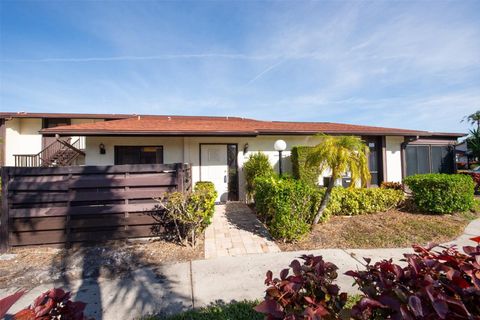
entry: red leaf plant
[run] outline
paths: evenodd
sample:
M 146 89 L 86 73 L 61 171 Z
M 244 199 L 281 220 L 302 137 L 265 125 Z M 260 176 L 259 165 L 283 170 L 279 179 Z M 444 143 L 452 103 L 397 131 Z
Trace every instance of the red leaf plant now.
M 299 258 L 304 261 L 302 265 L 298 260 L 293 260 L 290 265 L 292 275 L 289 269 L 285 269 L 280 272 L 280 278 L 273 278 L 273 272 L 267 271 L 265 283 L 268 287 L 266 291 L 265 300 L 254 308 L 258 312 L 265 314 L 267 319 L 283 319 L 287 320 L 304 319 L 338 319 L 338 314 L 345 304 L 347 299 L 347 293 L 339 293 L 339 287 L 332 282 L 337 278 L 337 266 L 329 262 L 325 262 L 321 256 L 304 255 Z
M 479 242 L 476 247 L 470 246 L 463 247 L 464 254 L 460 252 L 454 247 L 440 247 L 441 251 L 432 251 L 434 245 L 430 245 L 426 248 L 414 245 L 415 254 L 404 254 L 407 265 L 403 267 L 393 263 L 391 259 L 378 262 L 372 265 L 368 259 L 365 271 L 348 271 L 346 275 L 352 276 L 365 296 L 353 307 L 351 315 L 357 319 L 463 319 L 480 320 L 480 236 L 471 240 Z
M 78 301 L 74 302 L 70 300 L 71 294 L 70 292 L 66 292 L 59 288 L 54 288 L 42 294 L 36 298 L 32 305 L 27 308 L 20 311 L 14 315 L 13 319 L 18 320 L 44 320 L 57 319 L 80 320 L 88 320 L 83 313 L 86 303 Z

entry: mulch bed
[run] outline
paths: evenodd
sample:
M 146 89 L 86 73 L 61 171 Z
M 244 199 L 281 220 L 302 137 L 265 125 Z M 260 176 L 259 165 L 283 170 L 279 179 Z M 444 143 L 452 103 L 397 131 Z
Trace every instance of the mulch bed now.
M 330 248 L 380 248 L 409 247 L 414 243 L 425 245 L 429 242 L 441 243 L 450 241 L 462 234 L 465 227 L 471 221 L 464 215 L 433 215 L 404 212 L 397 210 L 393 210 L 386 212 L 366 215 L 350 216 L 334 216 L 327 222 L 316 225 L 306 238 L 296 243 L 287 244 L 282 242 L 276 242 L 283 251 L 308 250 Z
M 3 260 L 0 254 L 0 288 L 10 288 L 14 287 L 31 288 L 39 284 L 55 281 L 68 281 L 81 278 L 98 277 L 108 278 L 128 276 L 130 272 L 142 267 L 154 267 L 169 263 L 182 262 L 204 258 L 203 239 L 201 239 L 196 248 L 185 247 L 175 243 L 158 240 L 124 242 L 115 242 L 103 245 L 80 247 L 69 249 L 57 249 L 45 247 L 14 248 L 8 253 L 13 255 L 8 259 Z M 11 256 L 3 255 L 4 259 Z

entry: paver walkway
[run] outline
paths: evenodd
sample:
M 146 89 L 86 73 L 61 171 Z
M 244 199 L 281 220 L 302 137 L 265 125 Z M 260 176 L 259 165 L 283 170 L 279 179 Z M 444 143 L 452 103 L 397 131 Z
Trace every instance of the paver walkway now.
M 205 231 L 205 258 L 210 259 L 219 257 L 244 255 L 251 254 L 280 252 L 280 250 L 271 237 L 265 227 L 257 218 L 246 204 L 237 202 L 216 206 L 212 223 Z

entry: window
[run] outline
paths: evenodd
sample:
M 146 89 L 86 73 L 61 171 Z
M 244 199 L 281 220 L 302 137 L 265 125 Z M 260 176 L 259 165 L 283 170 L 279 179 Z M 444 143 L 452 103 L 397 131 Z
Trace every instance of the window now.
M 115 146 L 115 165 L 128 164 L 163 164 L 163 146 Z
M 451 147 L 447 146 L 419 145 L 410 145 L 406 147 L 406 172 L 407 176 L 418 174 L 431 173 L 454 173 L 453 150 Z
M 43 129 L 47 128 L 51 128 L 59 126 L 63 126 L 70 125 L 71 123 L 71 119 L 67 118 L 44 118 L 42 122 L 42 127 Z

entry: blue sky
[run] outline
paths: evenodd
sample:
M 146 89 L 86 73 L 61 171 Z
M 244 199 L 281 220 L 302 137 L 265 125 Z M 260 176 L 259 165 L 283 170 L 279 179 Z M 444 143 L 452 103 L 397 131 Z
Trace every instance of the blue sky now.
M 242 116 L 270 120 L 326 121 L 443 131 L 467 131 L 468 125 L 460 122 L 463 116 L 480 109 L 480 1 L 427 1 L 419 2 L 397 1 L 277 1 L 176 1 L 168 2 L 146 1 L 1 1 L 0 8 L 0 111 L 132 113 Z

